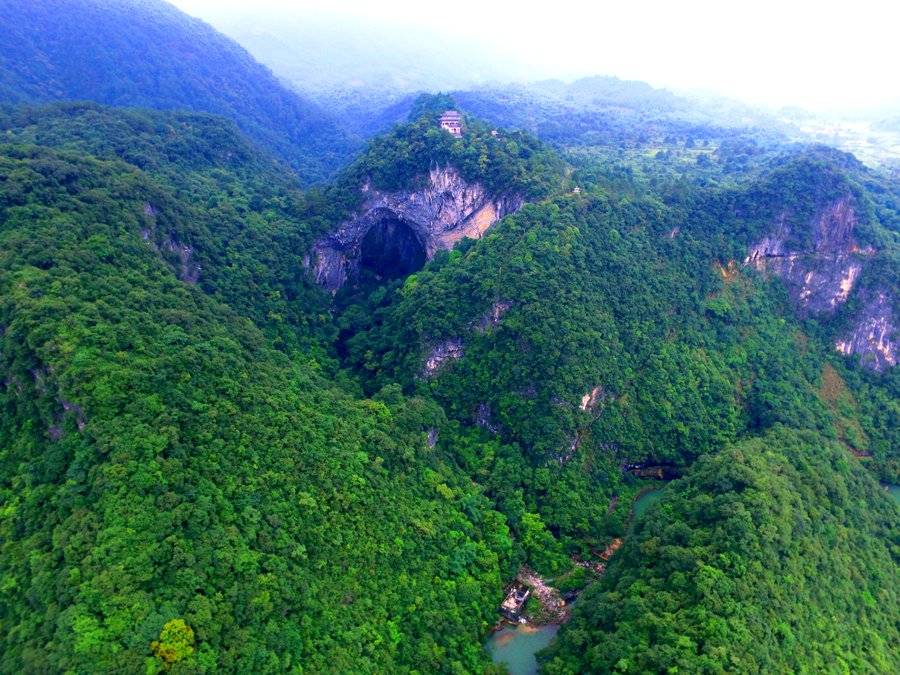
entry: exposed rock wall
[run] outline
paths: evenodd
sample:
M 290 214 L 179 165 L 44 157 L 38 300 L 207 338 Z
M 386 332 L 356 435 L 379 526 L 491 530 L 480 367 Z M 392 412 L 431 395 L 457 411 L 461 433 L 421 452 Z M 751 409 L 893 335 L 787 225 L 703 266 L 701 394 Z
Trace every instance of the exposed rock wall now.
M 845 196 L 833 202 L 815 216 L 811 223 L 791 223 L 788 214 L 782 213 L 773 232 L 751 247 L 744 262 L 760 270 L 774 274 L 785 281 L 795 302 L 802 313 L 816 315 L 831 314 L 847 300 L 859 276 L 866 258 L 874 253 L 872 249 L 861 250 L 854 239 L 854 230 L 858 222 L 851 196 Z M 790 241 L 797 233 L 811 233 L 811 244 L 805 247 L 791 246 Z
M 163 249 L 176 255 L 179 263 L 176 272 L 179 279 L 187 283 L 194 284 L 199 280 L 201 267 L 193 258 L 194 250 L 191 246 L 181 243 L 174 239 L 169 234 L 163 243 Z
M 582 396 L 579 407 L 579 410 L 584 411 L 593 411 L 603 399 L 605 394 L 602 386 L 598 385 L 593 388 Z
M 197 283 L 200 277 L 201 266 L 194 258 L 194 247 L 182 243 L 173 237 L 171 233 L 167 234 L 161 243 L 161 250 L 156 241 L 156 223 L 158 212 L 150 203 L 145 203 L 143 207 L 143 214 L 145 218 L 145 227 L 141 228 L 140 234 L 143 240 L 149 243 L 152 248 L 158 252 L 164 251 L 177 257 L 178 263 L 176 269 L 176 273 L 180 280 L 192 284 Z
M 860 249 L 853 234 L 858 223 L 853 197 L 846 195 L 833 201 L 817 212 L 810 222 L 793 222 L 787 212 L 780 215 L 771 232 L 750 248 L 744 263 L 766 273 L 776 275 L 784 281 L 799 312 L 805 316 L 830 316 L 849 299 L 868 260 L 875 252 L 872 248 Z M 864 363 L 869 367 L 879 370 L 896 363 L 896 323 L 893 319 L 893 298 L 883 291 L 868 302 L 853 322 L 854 329 L 836 343 L 836 349 L 845 355 L 860 354 Z M 806 245 L 791 244 L 795 239 L 809 241 Z
M 897 324 L 891 301 L 887 293 L 883 291 L 876 291 L 864 299 L 863 307 L 855 319 L 851 330 L 835 342 L 835 349 L 845 355 L 860 354 L 863 365 L 880 372 L 897 364 L 898 337 Z
M 511 301 L 501 300 L 493 303 L 489 312 L 482 316 L 480 320 L 476 323 L 475 328 L 476 332 L 482 333 L 499 325 L 502 318 L 511 307 L 513 303 Z
M 461 358 L 464 353 L 464 347 L 462 341 L 456 337 L 442 342 L 434 346 L 427 357 L 423 369 L 423 375 L 426 377 L 432 377 L 448 362 Z
M 426 187 L 418 190 L 382 192 L 367 184 L 361 187 L 365 200 L 356 214 L 314 245 L 310 262 L 317 282 L 330 290 L 335 291 L 358 272 L 364 239 L 372 228 L 399 223 L 409 228 L 421 246 L 427 259 L 431 259 L 438 250 L 450 250 L 463 237 L 480 238 L 489 227 L 505 216 L 521 208 L 524 200 L 519 196 L 491 196 L 480 183 L 469 183 L 452 167 L 431 169 Z

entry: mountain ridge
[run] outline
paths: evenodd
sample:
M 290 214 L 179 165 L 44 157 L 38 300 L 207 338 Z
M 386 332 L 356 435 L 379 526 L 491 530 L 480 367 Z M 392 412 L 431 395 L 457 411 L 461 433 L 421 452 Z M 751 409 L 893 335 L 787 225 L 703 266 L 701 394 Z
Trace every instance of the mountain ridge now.
M 70 94 L 34 75 L 61 62 L 60 44 L 90 52 L 95 96 L 124 91 L 117 107 L 94 102 L 0 103 L 0 672 L 283 672 L 500 673 L 484 648 L 505 598 L 523 596 L 521 583 L 539 588 L 515 614 L 534 622 L 569 618 L 539 664 L 549 673 L 683 671 L 897 670 L 897 505 L 878 482 L 900 484 L 900 369 L 865 361 L 874 332 L 895 336 L 900 190 L 887 177 L 832 149 L 787 144 L 770 136 L 666 119 L 676 103 L 639 85 L 598 80 L 581 84 L 575 104 L 528 107 L 484 90 L 476 106 L 446 94 L 410 99 L 408 114 L 338 169 L 346 138 L 323 133 L 298 146 L 275 112 L 261 137 L 238 114 L 226 105 L 259 70 L 238 52 L 213 79 L 157 50 L 142 71 L 134 50 L 174 25 L 175 45 L 203 33 L 213 43 L 186 45 L 197 58 L 237 47 L 157 2 L 48 0 L 24 6 L 43 33 L 0 44 L 1 57 L 60 40 L 48 60 L 2 81 L 25 98 Z M 103 10 L 96 34 L 79 36 L 79 22 L 60 27 L 65 11 L 42 22 L 53 7 Z M 179 77 L 225 107 L 213 112 L 159 109 L 184 98 Z M 315 253 L 326 245 L 342 260 L 340 289 L 317 284 Z M 306 190 L 266 141 L 293 154 L 305 182 L 334 177 Z M 439 118 L 450 108 L 463 116 L 460 136 L 441 129 Z M 283 96 L 267 75 L 244 92 Z M 501 125 L 534 114 L 536 135 Z M 656 504 L 640 516 L 638 497 L 656 490 Z M 589 100 L 606 89 L 615 100 L 593 107 Z M 128 44 L 144 21 L 154 29 Z
M 0 7 L 0 101 L 16 103 L 76 99 L 120 106 L 141 106 L 160 109 L 179 108 L 222 115 L 235 121 L 243 131 L 288 163 L 308 184 L 328 177 L 345 161 L 355 145 L 319 107 L 284 87 L 267 68 L 257 63 L 246 50 L 198 19 L 193 19 L 162 0 L 4 0 Z

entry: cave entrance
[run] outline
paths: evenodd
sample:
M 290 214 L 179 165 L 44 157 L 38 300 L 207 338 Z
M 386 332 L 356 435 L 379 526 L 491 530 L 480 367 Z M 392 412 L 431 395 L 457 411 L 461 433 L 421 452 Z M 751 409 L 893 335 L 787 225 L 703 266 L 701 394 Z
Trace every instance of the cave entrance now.
M 400 219 L 393 217 L 388 217 L 381 220 L 369 229 L 361 243 L 359 266 L 361 272 L 367 272 L 379 279 L 394 279 L 404 277 L 422 268 L 426 261 L 426 252 L 414 231 Z

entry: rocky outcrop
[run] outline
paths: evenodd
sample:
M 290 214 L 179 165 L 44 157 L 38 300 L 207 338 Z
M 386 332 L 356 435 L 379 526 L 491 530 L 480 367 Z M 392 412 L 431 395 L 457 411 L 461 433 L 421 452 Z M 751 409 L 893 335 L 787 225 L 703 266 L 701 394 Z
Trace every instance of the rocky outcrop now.
M 86 423 L 84 412 L 80 405 L 68 401 L 64 399 L 60 398 L 60 403 L 64 411 L 64 412 L 73 414 L 75 418 L 77 428 L 80 432 L 84 430 Z
M 762 272 L 780 277 L 786 284 L 800 315 L 826 317 L 832 315 L 849 299 L 867 262 L 876 252 L 871 247 L 861 248 L 854 237 L 858 219 L 852 196 L 845 195 L 831 202 L 817 212 L 809 222 L 793 222 L 789 214 L 784 211 L 778 218 L 772 232 L 750 247 L 744 263 Z M 846 354 L 860 354 L 864 364 L 879 371 L 896 363 L 895 323 L 892 317 L 893 298 L 886 292 L 882 292 L 869 302 L 853 321 L 854 328 L 835 345 L 839 352 Z M 805 245 L 794 244 L 795 241 L 807 241 Z
M 563 599 L 558 589 L 548 585 L 546 581 L 529 568 L 522 566 L 517 577 L 517 582 L 529 588 L 540 600 L 538 612 L 528 616 L 530 622 L 536 624 L 559 624 L 564 623 L 570 618 L 571 608 Z
M 427 357 L 424 365 L 423 374 L 427 377 L 433 377 L 447 362 L 459 359 L 463 356 L 464 348 L 461 340 L 453 338 L 442 342 L 434 346 Z
M 54 442 L 58 441 L 63 437 L 65 420 L 66 416 L 71 416 L 74 420 L 78 431 L 83 431 L 87 423 L 85 414 L 81 406 L 62 397 L 58 392 L 58 387 L 51 368 L 43 365 L 30 370 L 34 383 L 35 393 L 41 397 L 46 396 L 54 398 L 57 404 L 47 423 L 47 435 Z M 23 392 L 22 383 L 13 377 L 5 379 L 6 387 L 15 386 L 16 396 L 21 396 Z
M 594 411 L 603 399 L 605 395 L 605 393 L 602 386 L 598 385 L 582 396 L 579 406 L 579 410 L 587 412 Z
M 871 249 L 860 249 L 854 238 L 854 230 L 858 222 L 852 197 L 845 195 L 818 212 L 810 223 L 792 223 L 787 213 L 781 213 L 773 232 L 751 247 L 744 262 L 762 271 L 774 274 L 785 281 L 798 308 L 806 315 L 830 315 L 848 299 L 862 270 L 866 258 L 875 252 Z M 803 246 L 790 245 L 793 239 L 802 239 L 808 234 L 809 245 Z
M 501 427 L 493 418 L 493 413 L 489 404 L 482 402 L 476 406 L 474 420 L 476 425 L 492 433 L 497 434 L 501 432 Z
M 178 266 L 176 270 L 176 274 L 180 280 L 186 283 L 195 284 L 199 279 L 201 267 L 193 258 L 194 249 L 190 246 L 179 242 L 170 236 L 168 236 L 163 243 L 164 250 L 175 255 L 178 260 Z
M 198 282 L 202 266 L 194 260 L 194 251 L 193 247 L 178 241 L 169 233 L 161 243 L 162 250 L 169 254 L 174 254 L 178 261 L 176 272 L 178 278 L 186 283 L 194 284 Z M 155 251 L 161 252 L 155 240 L 156 234 L 156 223 L 158 212 L 154 206 L 146 202 L 143 207 L 143 214 L 145 218 L 145 226 L 140 229 L 140 234 L 143 240 L 149 243 Z
M 897 322 L 890 297 L 886 291 L 878 290 L 863 299 L 862 308 L 854 320 L 852 330 L 836 341 L 835 348 L 844 355 L 859 355 L 863 365 L 879 372 L 896 365 L 898 344 Z
M 437 251 L 450 249 L 464 237 L 480 238 L 491 225 L 522 207 L 523 199 L 517 195 L 493 196 L 479 183 L 469 183 L 452 167 L 431 169 L 426 186 L 420 189 L 383 193 L 367 183 L 361 189 L 365 199 L 356 214 L 314 245 L 309 263 L 318 283 L 334 292 L 359 272 L 360 266 L 373 259 L 376 273 L 391 271 L 377 269 L 378 265 L 392 264 L 402 269 L 415 266 L 415 258 L 421 256 L 423 262 L 432 258 Z
M 476 332 L 482 333 L 499 325 L 503 315 L 513 306 L 511 301 L 500 300 L 493 303 L 489 312 L 482 316 L 475 326 Z

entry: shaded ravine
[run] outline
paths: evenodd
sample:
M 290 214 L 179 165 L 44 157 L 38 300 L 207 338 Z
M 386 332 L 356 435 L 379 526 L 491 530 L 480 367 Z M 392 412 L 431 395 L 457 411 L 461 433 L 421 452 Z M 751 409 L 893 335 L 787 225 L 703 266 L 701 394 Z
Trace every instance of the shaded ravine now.
M 485 645 L 494 663 L 505 666 L 511 675 L 536 675 L 538 671 L 537 653 L 547 647 L 553 642 L 560 627 L 558 623 L 541 625 L 523 624 L 515 625 L 509 624 L 492 634 Z M 645 490 L 634 500 L 632 508 L 632 523 L 643 516 L 652 505 L 661 499 L 664 488 Z M 569 602 L 567 609 L 572 606 Z

